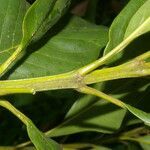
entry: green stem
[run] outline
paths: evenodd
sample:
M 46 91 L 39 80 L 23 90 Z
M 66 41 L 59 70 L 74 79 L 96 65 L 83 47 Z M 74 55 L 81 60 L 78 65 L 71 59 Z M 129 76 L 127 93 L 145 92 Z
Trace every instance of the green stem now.
M 150 51 L 149 51 L 145 53 L 135 58 L 135 59 L 140 60 L 145 60 L 150 58 Z
M 150 124 L 150 115 L 147 113 L 141 110 L 131 106 L 125 103 L 124 103 L 121 101 L 106 94 L 102 92 L 92 88 L 88 87 L 83 87 L 79 89 L 79 91 L 86 94 L 90 94 L 101 98 L 106 100 L 116 105 L 129 111 L 134 115 L 140 119 L 144 122 L 149 126 Z
M 126 110 L 126 108 L 123 103 L 119 100 L 112 97 L 102 92 L 90 87 L 85 86 L 85 87 L 80 88 L 79 91 L 82 93 L 93 95 L 104 99 L 107 100 L 107 101 L 112 103 L 122 108 L 125 108 Z
M 6 88 L 0 88 L 0 96 L 5 95 L 19 93 L 17 94 L 22 93 L 35 94 L 35 93 L 34 89 L 28 89 L 24 87 L 25 88 L 10 88 L 4 87 Z M 1 82 L 1 81 L 0 80 L 0 82 Z
M 150 63 L 147 63 L 142 60 L 141 60 L 136 59 L 132 61 L 121 65 L 119 66 L 108 68 L 103 69 L 99 70 L 96 70 L 89 74 L 84 77 L 83 82 L 86 84 L 91 84 L 99 82 L 111 80 L 118 79 L 128 78 L 139 77 L 146 76 L 150 75 Z
M 12 93 L 32 93 L 34 94 L 35 92 L 42 91 L 58 89 L 79 88 L 78 87 L 80 86 L 81 82 L 81 77 L 74 72 L 71 72 L 67 73 L 58 75 L 42 77 L 26 79 L 14 80 L 0 81 L 0 95 L 4 95 Z
M 18 47 L 12 55 L 0 66 L 0 76 L 1 76 L 7 71 L 9 67 L 15 63 L 18 59 L 19 58 L 24 54 L 21 55 L 22 51 L 23 48 L 20 46 L 22 45 L 18 46 Z
M 139 77 L 143 76 L 150 75 L 150 63 L 146 63 L 140 60 L 136 59 L 135 60 L 125 64 L 116 67 L 108 68 L 100 70 L 93 71 L 93 72 L 89 74 L 84 77 L 78 74 L 78 71 L 73 71 L 71 72 L 58 75 L 42 77 L 26 79 L 0 81 L 0 95 L 4 95 L 18 93 L 30 93 L 34 94 L 39 91 L 53 90 L 58 89 L 68 89 L 70 88 L 77 89 L 89 84 L 105 81 L 111 80 L 124 78 Z
M 99 59 L 94 62 L 93 62 L 90 64 L 85 66 L 79 70 L 79 72 L 81 75 L 85 75 L 92 71 L 100 66 L 101 66 L 106 63 L 113 57 L 120 52 L 125 49 L 125 47 L 131 43 L 134 39 L 145 33 L 149 31 L 149 28 L 145 28 L 149 25 L 150 21 L 150 17 L 139 27 L 129 36 L 125 39 L 116 47 L 108 53 Z
M 28 125 L 28 124 L 30 121 L 30 119 L 28 118 L 22 113 L 18 110 L 12 105 L 7 101 L 3 100 L 0 100 L 0 106 L 4 107 L 5 108 L 11 112 L 18 118 L 26 125 Z

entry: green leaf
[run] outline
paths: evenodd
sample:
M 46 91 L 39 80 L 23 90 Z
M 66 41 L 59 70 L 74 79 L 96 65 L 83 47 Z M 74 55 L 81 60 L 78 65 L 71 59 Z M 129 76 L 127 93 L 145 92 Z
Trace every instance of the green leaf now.
M 149 10 L 150 4 L 150 0 L 142 0 L 146 2 L 136 11 L 136 12 L 131 19 L 129 23 L 127 28 L 126 29 L 125 36 L 124 34 L 124 39 L 125 39 L 138 28 L 146 21 L 149 20 L 150 16 L 150 8 Z M 147 32 L 150 31 L 150 29 L 148 25 L 147 25 L 143 31 L 144 32 L 140 32 L 138 36 Z
M 109 42 L 104 52 L 105 55 L 112 50 L 116 50 L 116 54 L 117 53 L 123 49 L 130 43 L 139 36 L 145 33 L 150 31 L 150 25 L 149 27 L 150 21 L 150 9 L 149 11 L 150 4 L 150 0 L 133 0 L 129 2 L 129 3 L 117 17 L 114 21 L 110 28 L 109 35 Z M 112 58 L 111 62 L 114 61 L 115 61 L 121 57 L 123 53 L 119 54 Z
M 70 0 L 43 0 L 45 1 L 40 0 L 36 0 L 30 8 L 26 14 L 23 24 L 23 37 L 21 45 L 24 47 L 29 44 L 32 40 L 38 39 L 42 37 L 60 18 L 64 13 L 70 3 Z
M 12 104 L 5 100 L 0 100 L 0 106 L 1 106 L 8 110 L 13 114 L 25 124 L 27 128 L 27 130 L 29 137 L 36 148 L 38 150 L 61 150 L 61 148 L 59 144 L 58 144 L 54 141 L 53 140 L 46 137 L 45 134 L 44 134 L 38 130 L 31 120 L 22 113 L 12 105 Z
M 41 132 L 36 128 L 34 124 L 30 122 L 27 126 L 27 128 L 28 134 L 30 138 L 37 150 L 60 150 L 62 149 L 59 144 L 58 144 L 54 141 L 52 139 L 48 138 Z
M 149 150 L 150 148 L 150 135 L 145 135 L 147 136 L 140 137 L 135 140 L 138 141 L 143 149 L 144 150 Z
M 51 75 L 62 73 L 76 69 L 95 60 L 99 57 L 100 51 L 106 44 L 108 39 L 108 31 L 106 27 L 94 25 L 82 19 L 77 17 L 73 17 L 63 30 L 56 35 L 52 37 L 47 37 L 51 39 L 49 39 L 46 44 L 45 42 L 42 46 L 37 44 L 32 47 L 36 50 L 36 51 L 31 54 L 10 76 L 10 79 L 25 78 L 42 76 Z
M 28 10 L 23 21 L 22 29 L 23 35 L 21 42 L 18 47 L 6 61 L 1 65 L 0 72 L 1 76 L 4 75 L 5 72 L 10 69 L 11 65 L 12 67 L 16 61 L 18 61 L 24 56 L 25 50 L 32 41 L 35 41 L 42 37 L 60 18 L 64 13 L 70 3 L 70 0 L 46 0 L 43 2 L 42 0 L 38 0 L 33 3 L 33 4 Z
M 122 80 L 122 82 L 119 81 L 118 84 L 116 81 L 108 82 L 107 83 L 105 86 L 105 90 L 104 92 L 108 94 L 106 95 L 111 95 L 112 97 L 116 97 L 117 99 L 121 99 L 122 106 L 128 110 L 134 115 L 144 122 L 149 126 L 150 124 L 149 104 L 149 84 L 150 86 L 149 80 L 143 79 L 135 79 L 129 80 L 128 78 L 129 81 L 127 83 L 127 80 Z M 107 92 L 110 91 L 110 88 L 114 88 L 118 86 L 116 85 L 119 84 L 121 85 L 119 91 L 117 91 L 117 88 L 114 94 L 113 89 L 111 92 Z M 114 87 L 113 82 L 116 83 L 117 83 Z M 145 101 L 140 101 L 143 99 Z M 149 112 L 148 113 L 144 112 L 145 111 Z M 143 112 L 142 110 L 143 109 Z
M 141 110 L 131 106 L 131 105 L 126 104 L 124 103 L 126 108 L 133 114 L 140 119 L 147 125 L 150 126 L 150 113 L 147 113 Z
M 0 63 L 4 62 L 12 53 L 17 47 L 21 41 L 22 35 L 22 24 L 24 16 L 29 6 L 29 4 L 24 0 L 0 0 Z
M 118 99 L 121 99 L 124 106 L 125 107 L 134 115 L 139 118 L 139 119 L 143 121 L 148 125 L 150 125 L 149 102 L 149 88 L 150 82 L 149 84 L 149 79 L 142 79 L 138 78 L 140 79 L 126 79 L 121 81 L 121 80 L 117 82 L 118 81 L 110 81 L 105 83 L 105 86 L 103 91 L 109 95 Z M 109 89 L 116 89 L 115 92 L 112 92 L 114 91 Z M 118 89 L 116 88 L 117 86 L 118 88 Z M 146 113 L 147 111 L 149 113 Z M 145 110 L 146 112 L 144 112 Z
M 92 96 L 84 96 L 76 101 L 71 108 L 67 114 L 64 121 L 58 126 L 55 128 L 47 132 L 47 135 L 52 136 L 58 136 L 88 131 L 93 131 L 105 133 L 111 133 L 117 130 L 121 125 L 126 113 L 125 114 L 126 110 L 120 109 L 114 106 L 114 105 L 98 99 Z M 147 107 L 143 106 L 143 102 L 139 103 L 140 102 L 142 98 L 150 100 L 149 99 L 149 95 L 146 95 L 147 91 L 149 91 L 145 89 L 148 87 L 148 80 L 130 79 L 126 79 L 122 80 L 114 81 L 109 81 L 95 87 L 113 97 L 128 101 L 126 103 L 137 105 L 138 103 L 139 105 L 144 107 L 144 112 L 146 108 Z M 147 103 L 148 111 L 149 109 L 148 105 Z M 124 123 L 123 126 L 125 126 Z M 144 103 L 145 105 L 145 100 Z
M 126 113 L 125 114 L 126 111 L 118 108 L 113 105 L 106 102 L 98 99 L 93 96 L 84 96 L 77 100 L 73 105 L 67 114 L 64 121 L 58 126 L 47 133 L 50 136 L 56 136 L 69 134 L 88 131 L 93 131 L 105 133 L 111 133 L 118 129 L 122 124 L 122 122 Z M 141 105 L 140 106 L 144 105 L 139 103 L 139 99 L 140 101 L 143 96 L 145 100 L 146 99 L 150 96 L 144 97 L 145 96 L 147 90 L 145 90 L 148 86 L 147 81 L 149 80 L 132 80 L 127 79 L 129 80 L 124 79 L 124 80 L 113 81 L 109 81 L 95 87 L 95 88 L 105 92 L 106 93 L 120 99 L 127 100 L 131 104 L 132 103 Z M 132 100 L 136 99 L 136 102 Z M 109 90 L 112 89 L 114 90 Z
M 121 124 L 126 111 L 121 109 L 119 109 L 115 106 L 111 104 L 105 102 L 101 100 L 101 102 L 99 102 L 92 104 L 85 108 L 81 111 L 72 116 L 68 119 L 67 119 L 61 124 L 57 127 L 50 131 L 47 135 L 51 137 L 56 136 L 66 135 L 76 133 L 88 131 L 92 131 L 106 133 L 112 133 L 117 130 L 120 126 Z M 81 99 L 77 101 L 72 107 L 79 106 L 79 104 L 82 99 Z M 83 99 L 86 100 L 86 98 Z
M 106 133 L 112 133 L 118 129 L 119 128 L 120 128 L 122 122 L 126 111 L 115 106 L 105 101 L 97 99 L 96 97 L 92 96 L 85 96 L 80 98 L 73 104 L 73 105 L 67 114 L 64 121 L 60 125 L 53 129 L 48 132 L 47 135 L 52 137 L 54 136 L 58 136 L 76 133 L 88 131 L 92 131 Z M 101 87 L 96 87 L 99 88 Z

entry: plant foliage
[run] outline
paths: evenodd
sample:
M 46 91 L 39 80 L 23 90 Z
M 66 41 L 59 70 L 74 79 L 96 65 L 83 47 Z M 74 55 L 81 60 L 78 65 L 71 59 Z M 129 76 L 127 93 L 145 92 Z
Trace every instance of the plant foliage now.
M 38 0 L 34 1 L 18 0 L 0 0 L 0 94 L 1 98 L 0 102 L 0 106 L 4 108 L 0 112 L 0 117 L 2 120 L 0 126 L 0 150 L 16 150 L 20 149 L 27 150 L 55 150 L 94 149 L 105 150 L 118 149 L 122 150 L 127 149 L 146 150 L 150 150 L 150 107 L 149 102 L 150 92 L 150 46 L 149 42 L 150 38 L 150 0 L 129 0 L 123 8 L 112 21 L 111 26 L 105 26 L 104 22 L 109 18 L 102 17 L 103 23 L 97 24 L 98 7 L 103 8 L 99 4 L 107 5 L 112 4 L 118 5 L 119 1 L 100 2 L 96 0 L 73 1 L 69 0 Z M 9 111 L 23 123 L 22 129 L 18 130 L 21 125 L 18 121 L 11 117 L 5 109 Z M 27 117 L 28 115 L 32 120 Z

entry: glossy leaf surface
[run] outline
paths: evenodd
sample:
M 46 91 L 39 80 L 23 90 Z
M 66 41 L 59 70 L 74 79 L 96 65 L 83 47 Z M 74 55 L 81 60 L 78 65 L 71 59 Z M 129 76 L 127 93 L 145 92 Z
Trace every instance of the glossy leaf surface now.
M 125 48 L 128 45 L 135 39 L 141 35 L 145 33 L 150 31 L 150 25 L 149 27 L 150 21 L 150 12 L 148 8 L 150 7 L 150 1 L 148 0 L 133 0 L 128 3 L 128 4 L 123 10 L 117 17 L 112 24 L 110 28 L 109 35 L 109 41 L 107 46 L 104 52 L 105 55 L 109 52 L 114 49 L 118 49 L 118 52 Z M 122 57 L 123 52 L 122 52 L 114 56 L 111 61 L 110 59 L 109 62 L 113 62 L 117 60 Z
M 24 78 L 35 77 L 44 76 L 62 73 L 75 69 L 79 68 L 84 65 L 89 63 L 94 60 L 98 58 L 101 49 L 106 45 L 108 38 L 107 33 L 108 35 L 108 31 L 106 27 L 93 25 L 77 17 L 73 17 L 70 21 L 69 23 L 62 31 L 51 38 L 51 34 L 47 42 L 45 41 L 41 42 L 42 46 L 37 44 L 36 44 L 31 48 L 36 50 L 26 58 L 25 59 L 24 61 L 10 76 L 11 79 Z

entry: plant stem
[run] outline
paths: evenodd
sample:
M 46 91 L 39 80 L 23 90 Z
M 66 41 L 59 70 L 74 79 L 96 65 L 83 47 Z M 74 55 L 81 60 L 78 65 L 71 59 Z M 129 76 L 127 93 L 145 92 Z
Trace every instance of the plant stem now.
M 22 45 L 18 46 L 18 47 L 10 57 L 0 66 L 0 76 L 1 76 L 7 71 L 11 64 L 12 66 L 15 62 L 16 61 L 20 58 L 21 58 L 22 54 L 23 56 L 22 49 L 24 49 L 20 46 Z
M 74 72 L 71 72 L 67 73 L 58 75 L 42 77 L 26 79 L 14 80 L 0 81 L 0 95 L 4 95 L 12 93 L 33 93 L 33 94 L 38 91 L 42 91 L 58 89 L 79 88 L 78 87 L 80 86 L 81 82 L 80 76 L 78 75 Z
M 139 27 L 129 36 L 125 39 L 116 47 L 108 53 L 99 59 L 94 62 L 93 62 L 90 64 L 85 66 L 79 70 L 79 72 L 81 75 L 85 75 L 97 68 L 102 65 L 106 63 L 115 55 L 123 50 L 124 50 L 125 47 L 131 43 L 134 39 L 147 32 L 150 30 L 147 26 L 149 26 L 150 22 L 150 17 L 145 21 L 144 22 L 140 27 Z
M 30 121 L 30 119 L 28 118 L 22 113 L 18 110 L 12 105 L 7 101 L 3 100 L 0 100 L 0 106 L 4 107 L 5 108 L 11 112 L 18 118 L 26 125 L 28 125 L 28 124 Z
M 147 63 L 142 60 L 136 58 L 136 59 L 132 61 L 115 67 L 107 68 L 99 70 L 93 71 L 92 73 L 88 74 L 84 77 L 83 82 L 86 84 L 91 84 L 99 82 L 111 80 L 118 79 L 128 78 L 139 77 L 146 76 L 150 75 L 150 63 Z M 145 56 L 142 56 L 138 58 L 141 58 Z
M 19 94 L 20 93 L 25 93 L 28 94 L 26 93 L 31 94 L 35 94 L 35 93 L 34 89 L 20 88 L 9 88 L 5 87 L 7 88 L 0 88 L 0 96 L 5 95 L 17 93 Z M 0 80 L 0 82 L 1 82 L 1 81 Z
M 149 58 L 150 58 L 150 51 L 149 51 L 145 53 L 135 58 L 135 59 L 140 60 L 145 60 Z
M 86 94 L 90 94 L 104 99 L 116 105 L 129 111 L 134 115 L 140 119 L 144 122 L 149 126 L 150 126 L 150 114 L 147 113 L 141 110 L 131 106 L 125 103 L 124 103 L 121 101 L 106 94 L 102 92 L 92 88 L 88 87 L 83 87 L 79 89 L 79 91 Z
M 34 94 L 39 91 L 53 90 L 58 89 L 68 89 L 70 88 L 77 89 L 89 84 L 105 81 L 124 78 L 138 77 L 150 75 L 150 63 L 146 63 L 142 60 L 140 60 L 136 58 L 136 59 L 130 62 L 121 65 L 116 67 L 108 68 L 103 69 L 94 71 L 91 73 L 87 75 L 82 77 L 82 76 L 78 74 L 78 70 L 58 75 L 42 77 L 26 79 L 0 81 L 0 95 L 4 95 L 18 93 L 30 93 Z
M 119 100 L 112 97 L 102 92 L 90 87 L 85 86 L 85 87 L 80 88 L 79 91 L 83 93 L 93 95 L 104 99 L 107 100 L 107 101 L 112 103 L 122 108 L 125 108 L 126 110 L 126 108 L 123 103 Z

